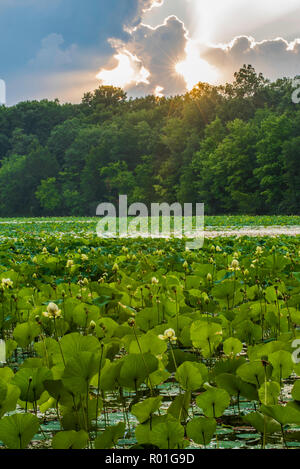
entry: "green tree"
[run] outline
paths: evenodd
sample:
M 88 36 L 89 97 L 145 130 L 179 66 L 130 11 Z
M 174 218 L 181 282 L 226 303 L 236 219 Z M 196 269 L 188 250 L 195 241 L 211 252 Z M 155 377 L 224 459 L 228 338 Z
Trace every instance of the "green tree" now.
M 56 181 L 56 177 L 52 177 L 45 180 L 42 180 L 35 193 L 36 197 L 40 203 L 42 208 L 45 209 L 46 213 L 51 215 L 52 214 L 60 212 L 61 201 L 61 197 L 59 191 Z

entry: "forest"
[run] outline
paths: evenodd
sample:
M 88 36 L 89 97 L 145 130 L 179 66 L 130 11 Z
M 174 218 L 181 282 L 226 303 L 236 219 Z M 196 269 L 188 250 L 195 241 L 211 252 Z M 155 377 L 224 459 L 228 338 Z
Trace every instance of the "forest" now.
M 101 86 L 93 92 L 86 93 L 80 104 L 60 104 L 58 100 L 26 101 L 10 107 L 0 106 L 0 217 L 41 216 L 95 216 L 97 204 L 104 202 L 116 202 L 119 194 L 127 194 L 129 202 L 143 202 L 149 205 L 153 202 L 205 203 L 206 214 L 241 214 L 256 215 L 279 214 L 300 215 L 300 106 L 292 102 L 293 80 L 286 78 L 271 82 L 249 65 L 245 65 L 235 74 L 233 83 L 215 87 L 201 82 L 191 91 L 182 96 L 129 98 L 122 89 L 109 86 Z

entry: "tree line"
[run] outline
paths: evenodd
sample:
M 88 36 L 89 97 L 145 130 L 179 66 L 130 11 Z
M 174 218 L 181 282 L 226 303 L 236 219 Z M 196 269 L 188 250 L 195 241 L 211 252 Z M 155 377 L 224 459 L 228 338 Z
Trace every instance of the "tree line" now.
M 234 75 L 234 82 L 220 86 L 212 86 L 201 82 L 185 95 L 159 98 L 154 95 L 130 100 L 122 89 L 109 86 L 101 86 L 93 92 L 85 94 L 80 104 L 60 104 L 58 100 L 49 100 L 23 102 L 11 107 L 0 106 L 0 216 L 74 216 L 95 215 L 97 205 L 102 202 L 117 202 L 119 194 L 127 194 L 130 202 L 143 202 L 149 205 L 154 202 L 204 202 L 206 214 L 300 214 L 300 106 L 292 102 L 293 80 L 286 78 L 271 82 L 255 71 L 251 65 L 245 66 Z

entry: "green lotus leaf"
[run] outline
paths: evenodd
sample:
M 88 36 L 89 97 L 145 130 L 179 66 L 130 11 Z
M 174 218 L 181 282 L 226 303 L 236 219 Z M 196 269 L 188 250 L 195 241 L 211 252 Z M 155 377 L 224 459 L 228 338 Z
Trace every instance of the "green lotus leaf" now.
M 265 344 L 260 344 L 253 346 L 249 346 L 248 349 L 248 354 L 250 361 L 261 360 L 262 358 L 267 359 L 268 359 L 269 355 L 277 351 L 284 350 L 285 350 L 287 346 L 284 342 L 280 341 L 272 341 Z
M 293 373 L 294 365 L 292 359 L 292 354 L 287 351 L 282 350 L 269 354 L 269 360 L 273 367 L 272 375 L 273 379 L 280 381 L 289 377 Z
M 68 360 L 66 364 L 65 370 L 62 378 L 63 384 L 68 390 L 74 393 L 78 393 L 82 394 L 86 393 L 89 386 L 90 382 L 94 375 L 96 375 L 98 371 L 100 363 L 100 356 L 90 352 L 82 352 L 82 351 L 75 354 L 73 358 Z
M 153 444 L 157 446 L 161 449 L 169 449 L 182 448 L 184 445 L 183 436 L 184 438 L 184 427 L 177 421 L 171 417 L 168 417 L 167 419 L 159 424 L 153 425 L 152 435 L 151 439 Z
M 191 324 L 191 339 L 194 347 L 199 348 L 205 357 L 210 357 L 214 352 L 216 348 L 222 341 L 222 325 L 215 323 L 208 323 L 204 321 L 197 321 Z
M 53 357 L 59 356 L 57 361 L 62 361 L 62 359 L 58 342 L 54 339 L 50 337 L 46 337 L 43 341 L 34 343 L 34 348 L 38 355 L 42 357 L 43 357 L 44 363 L 46 366 L 51 367 L 55 361 Z
M 59 432 L 53 437 L 52 444 L 52 449 L 84 449 L 87 445 L 89 437 L 86 432 L 82 430 L 78 432 L 73 430 L 69 431 L 63 431 Z
M 43 360 L 39 358 L 28 358 L 20 365 L 19 369 L 30 368 L 42 368 L 43 366 Z
M 194 391 L 200 388 L 204 381 L 201 372 L 197 366 L 192 362 L 186 362 L 179 366 L 176 372 L 175 377 L 178 382 L 183 389 L 187 391 Z
M 253 384 L 259 388 L 260 388 L 265 381 L 265 369 L 261 361 L 256 361 L 252 362 L 248 362 L 239 367 L 236 372 L 239 377 L 244 381 Z M 269 377 L 271 373 L 270 367 L 267 367 L 267 377 Z
M 84 328 L 88 327 L 91 321 L 95 321 L 96 322 L 100 317 L 100 311 L 98 307 L 97 306 L 83 303 L 79 303 L 75 308 L 73 312 L 73 321 L 79 326 Z
M 300 381 L 296 381 L 293 387 L 292 392 L 292 396 L 295 401 L 299 401 L 300 403 Z
M 153 428 L 157 425 L 161 425 L 166 420 L 167 416 L 159 416 L 153 415 L 150 420 L 142 424 L 137 425 L 135 429 L 135 436 L 139 444 L 153 445 L 154 444 L 152 440 L 153 434 Z
M 120 386 L 119 380 L 120 382 L 120 371 L 123 364 L 123 360 L 119 360 L 111 363 L 109 360 L 106 360 L 104 364 L 101 372 L 100 381 L 100 389 L 104 391 L 113 391 Z M 92 379 L 91 384 L 98 387 L 98 374 Z
M 197 358 L 196 354 L 195 354 L 178 349 L 174 349 L 172 353 L 169 349 L 168 356 L 168 362 L 166 366 L 167 370 L 170 372 L 175 372 L 177 367 L 178 367 L 182 364 L 187 361 L 196 363 L 197 362 Z M 175 364 L 174 361 L 174 357 L 175 359 Z
M 209 418 L 202 417 L 198 418 L 193 418 L 187 425 L 187 430 L 186 428 L 188 438 L 193 440 L 195 443 L 206 446 L 211 442 L 216 431 L 216 420 L 213 418 Z
M 267 382 L 262 385 L 258 392 L 260 401 L 265 405 L 274 405 L 278 403 L 278 401 L 281 389 L 279 384 L 278 382 L 270 381 L 272 382 Z
M 12 379 L 14 377 L 14 373 L 11 368 L 7 367 L 3 367 L 5 368 L 0 368 L 0 379 L 1 379 L 7 383 L 9 383 Z
M 146 422 L 160 407 L 162 402 L 163 396 L 159 396 L 154 398 L 149 398 L 142 402 L 137 404 L 133 405 L 131 409 L 131 413 L 136 416 L 139 422 L 142 423 Z
M 95 449 L 111 449 L 111 448 L 116 446 L 118 442 L 118 440 L 122 438 L 124 436 L 125 428 L 125 423 L 121 422 L 117 425 L 108 427 L 101 435 L 96 438 L 95 443 Z
M 7 389 L 6 396 L 4 400 L 0 401 L 0 418 L 1 418 L 7 413 L 15 410 L 16 408 L 17 402 L 20 396 L 20 389 L 16 386 L 9 383 L 7 383 Z
M 214 388 L 210 388 L 210 389 L 200 395 L 196 399 L 197 407 L 201 408 L 206 417 L 210 417 L 217 418 L 222 416 L 225 410 L 230 404 L 230 396 L 226 390 Z
M 13 334 L 15 339 L 17 343 L 20 347 L 25 348 L 31 344 L 35 338 L 39 336 L 40 332 L 40 326 L 35 322 L 31 323 L 27 322 L 26 323 L 22 323 L 17 325 L 14 330 Z
M 254 412 L 246 415 L 242 417 L 244 422 L 248 423 L 249 424 L 257 430 L 260 434 L 265 434 L 263 433 L 269 434 L 280 433 L 281 429 L 280 424 L 270 417 L 258 412 Z
M 7 383 L 4 380 L 0 378 L 0 405 L 6 399 L 8 386 L 7 387 Z
M 44 383 L 45 388 L 51 397 L 52 397 L 60 403 L 60 404 L 65 405 L 72 405 L 73 403 L 72 394 L 65 387 L 62 380 L 45 380 Z
M 153 307 L 154 308 L 146 308 L 139 312 L 136 317 L 136 323 L 139 328 L 143 331 L 146 332 L 153 328 L 154 327 L 159 324 L 158 318 L 157 309 Z
M 84 430 L 89 432 L 94 430 L 94 422 L 99 416 L 101 412 L 103 407 L 103 403 L 102 399 L 97 400 L 96 398 L 86 401 L 86 395 L 83 400 L 80 395 L 74 397 L 74 405 L 61 406 L 62 420 L 62 426 L 64 430 L 68 431 L 73 430 L 77 431 L 80 430 Z
M 151 354 L 148 353 L 143 355 L 139 354 L 131 354 L 124 359 L 121 369 L 120 374 L 120 384 L 130 389 L 136 390 L 145 380 L 151 373 L 157 370 L 158 366 L 158 360 Z
M 182 393 L 178 395 L 177 395 L 169 407 L 167 413 L 173 417 L 180 422 L 185 422 L 187 419 L 189 415 L 189 410 L 191 402 L 191 392 L 189 391 L 184 392 L 186 393 Z
M 261 412 L 265 415 L 269 416 L 278 422 L 282 425 L 293 424 L 300 425 L 300 412 L 294 408 L 289 406 L 273 405 L 266 406 L 262 404 L 261 408 Z
M 215 298 L 225 300 L 233 299 L 234 295 L 236 291 L 236 286 L 234 281 L 230 280 L 225 280 L 225 281 L 216 286 L 212 289 L 211 293 Z
M 151 380 L 151 385 L 154 386 L 158 386 L 165 382 L 170 376 L 170 373 L 164 369 L 159 369 L 150 374 L 150 375 L 148 380 L 147 378 L 146 381 L 146 383 L 150 388 L 149 383 L 149 379 Z
M 244 364 L 246 363 L 246 359 L 243 357 L 236 357 L 238 358 L 233 358 L 223 359 L 217 362 L 216 363 L 213 368 L 213 373 L 215 377 L 219 374 L 227 373 L 230 374 L 235 374 L 238 368 Z
M 10 449 L 25 449 L 28 445 L 34 436 L 38 432 L 39 426 L 39 421 L 37 417 L 29 413 L 23 414 L 18 413 L 11 416 L 7 416 L 0 420 L 0 440 L 2 440 L 6 447 Z
M 93 336 L 84 336 L 77 332 L 75 333 L 71 333 L 66 335 L 61 339 L 60 343 L 64 358 L 65 362 L 73 358 L 76 354 L 81 352 L 100 353 L 100 344 L 97 338 Z M 55 363 L 62 362 L 62 356 L 60 350 L 55 357 Z
M 258 395 L 257 390 L 255 386 L 242 380 L 239 376 L 227 373 L 223 373 L 216 376 L 216 382 L 219 388 L 223 388 L 232 396 L 241 396 L 246 398 L 250 400 L 258 400 Z
M 228 356 L 234 356 L 238 354 L 242 351 L 243 347 L 243 344 L 237 339 L 232 337 L 228 339 L 223 343 L 223 347 L 224 353 Z
M 47 380 L 52 379 L 52 372 L 48 368 L 42 367 L 44 368 L 23 368 L 19 370 L 11 381 L 11 383 L 17 386 L 21 390 L 20 399 L 26 403 L 27 401 L 32 403 L 38 401 L 42 394 L 45 390 L 44 381 Z
M 134 339 L 130 342 L 129 351 L 130 353 L 134 353 L 136 354 L 140 353 L 140 348 L 143 353 L 151 353 L 155 355 L 163 354 L 167 350 L 167 346 L 166 342 L 161 340 L 158 336 L 150 332 L 138 338 L 139 343 Z

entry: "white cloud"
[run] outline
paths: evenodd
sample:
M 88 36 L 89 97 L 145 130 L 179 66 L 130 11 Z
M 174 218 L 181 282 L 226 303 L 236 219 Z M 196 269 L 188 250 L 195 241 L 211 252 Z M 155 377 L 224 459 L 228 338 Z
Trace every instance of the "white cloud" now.
M 282 38 L 278 38 L 271 40 L 265 40 L 257 43 L 254 38 L 247 36 L 241 36 L 233 39 L 231 43 L 224 45 L 207 47 L 206 50 L 202 51 L 201 56 L 209 63 L 218 69 L 223 82 L 232 80 L 233 73 L 245 64 L 251 64 L 258 72 L 262 72 L 267 78 L 274 80 L 281 77 L 293 77 L 300 74 L 300 38 L 292 42 L 289 42 Z
M 186 58 L 185 48 L 187 43 L 187 32 L 182 22 L 176 16 L 172 16 L 165 19 L 164 23 L 154 28 L 143 24 L 136 27 L 131 31 L 129 41 L 125 43 L 123 42 L 111 40 L 111 43 L 115 48 L 118 54 L 130 54 L 136 58 L 144 69 L 150 73 L 145 84 L 140 79 L 138 88 L 133 89 L 130 82 L 125 87 L 129 92 L 129 94 L 152 94 L 158 89 L 163 89 L 165 95 L 173 95 L 183 93 L 186 88 L 186 84 L 183 78 L 176 70 L 176 65 L 181 62 Z M 100 75 L 104 73 L 105 68 L 100 71 Z
M 72 44 L 69 48 L 63 48 L 64 40 L 63 35 L 59 34 L 53 33 L 44 38 L 41 43 L 41 47 L 34 58 L 28 63 L 32 66 L 37 67 L 40 69 L 55 69 L 70 65 L 78 58 L 78 48 L 76 44 Z

